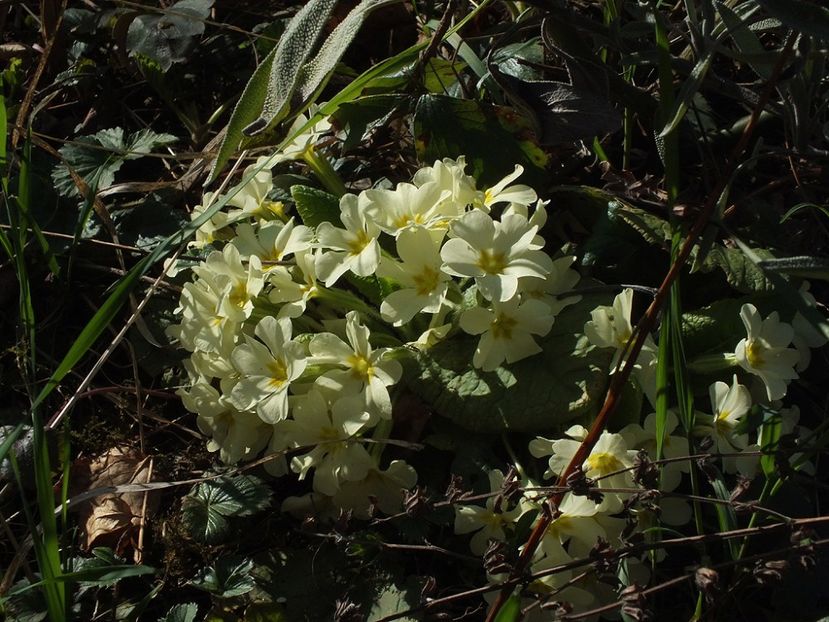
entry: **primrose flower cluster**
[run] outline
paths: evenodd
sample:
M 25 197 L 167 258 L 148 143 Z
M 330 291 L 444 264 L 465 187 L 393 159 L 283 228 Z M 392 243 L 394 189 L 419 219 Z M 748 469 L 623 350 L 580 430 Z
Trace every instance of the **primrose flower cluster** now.
M 376 509 L 390 513 L 399 510 L 403 490 L 415 485 L 417 474 L 403 461 L 382 462 L 382 448 L 391 431 L 394 396 L 403 371 L 399 359 L 415 348 L 425 348 L 460 331 L 479 337 L 471 364 L 487 372 L 541 352 L 536 339 L 549 333 L 558 312 L 578 297 L 557 298 L 556 294 L 572 289 L 579 277 L 570 267 L 574 257 L 550 258 L 539 233 L 546 219 L 545 206 L 530 187 L 513 183 L 522 172 L 521 167 L 490 188 L 481 189 L 465 171 L 465 159 L 436 161 L 393 189 L 373 189 L 340 197 L 338 222 L 322 222 L 311 228 L 286 215 L 284 204 L 268 200 L 273 186 L 269 160 L 262 158 L 245 172 L 246 183 L 229 190 L 228 209 L 216 213 L 201 227 L 193 245 L 206 253 L 206 258 L 192 269 L 193 279 L 184 284 L 178 311 L 182 320 L 169 331 L 190 354 L 185 363 L 190 385 L 179 391 L 185 407 L 198 415 L 198 427 L 211 438 L 209 445 L 227 463 L 252 460 L 263 452 L 274 455 L 266 467 L 277 476 L 290 471 L 313 482 L 312 502 L 351 510 L 360 517 Z M 218 195 L 205 195 L 205 205 L 194 210 L 193 218 L 202 216 Z M 374 287 L 375 299 L 360 292 Z

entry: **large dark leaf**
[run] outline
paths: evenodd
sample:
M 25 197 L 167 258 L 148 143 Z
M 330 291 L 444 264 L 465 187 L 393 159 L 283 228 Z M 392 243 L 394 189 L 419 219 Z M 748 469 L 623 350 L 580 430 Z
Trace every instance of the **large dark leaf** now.
M 173 64 L 185 61 L 197 42 L 197 38 L 203 34 L 205 29 L 204 20 L 209 16 L 214 0 L 180 0 L 161 13 L 146 14 L 137 16 L 130 25 L 127 34 L 126 45 L 131 55 L 141 54 L 150 58 L 157 62 L 163 71 L 167 71 Z
M 529 127 L 521 124 L 515 113 L 506 108 L 484 108 L 478 102 L 437 95 L 424 95 L 417 101 L 414 119 L 414 130 L 419 160 L 429 164 L 445 157 L 456 158 L 464 154 L 472 170 L 468 171 L 483 183 L 493 183 L 514 169 L 515 164 L 522 164 L 526 172 L 518 182 L 539 186 L 543 184 L 545 179 L 540 168 L 546 163 L 546 156 L 527 135 Z
M 526 431 L 554 430 L 571 420 L 594 413 L 606 389 L 611 350 L 594 348 L 582 333 L 584 323 L 590 319 L 590 310 L 601 304 L 610 304 L 610 296 L 586 295 L 581 302 L 565 309 L 558 315 L 550 333 L 537 341 L 543 349 L 542 353 L 489 373 L 472 368 L 471 360 L 479 338 L 460 334 L 419 355 L 415 372 L 410 383 L 413 390 L 439 414 L 468 429 L 483 432 L 499 432 L 507 429 Z

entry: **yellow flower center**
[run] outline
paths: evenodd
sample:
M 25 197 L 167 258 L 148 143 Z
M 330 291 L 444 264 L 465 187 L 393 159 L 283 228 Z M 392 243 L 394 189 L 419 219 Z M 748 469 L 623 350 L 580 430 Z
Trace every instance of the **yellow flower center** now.
M 354 377 L 364 382 L 368 383 L 374 374 L 374 368 L 369 360 L 365 357 L 361 355 L 353 355 L 348 358 L 347 362 L 351 368 L 351 371 Z
M 418 213 L 413 215 L 409 214 L 403 214 L 396 218 L 393 224 L 396 228 L 401 229 L 411 224 L 423 224 L 424 220 L 423 215 Z
M 511 339 L 513 330 L 518 323 L 514 318 L 500 312 L 489 326 L 494 339 Z
M 288 380 L 287 368 L 281 360 L 277 360 L 275 359 L 266 366 L 270 377 L 268 383 L 271 388 L 277 389 L 284 385 Z
M 762 343 L 759 343 L 755 340 L 749 340 L 745 350 L 748 363 L 752 368 L 758 369 L 763 367 L 765 363 L 763 356 L 765 348 L 763 347 Z
M 427 295 L 434 291 L 438 284 L 439 280 L 439 272 L 430 266 L 424 266 L 424 267 L 421 273 L 413 276 L 413 280 L 415 284 L 417 294 L 423 296 Z
M 588 471 L 597 471 L 599 475 L 603 476 L 620 470 L 624 468 L 621 462 L 613 454 L 607 453 L 597 453 L 589 456 L 586 462 Z
M 356 234 L 354 239 L 348 243 L 349 253 L 354 256 L 359 255 L 370 243 L 372 241 L 365 231 L 361 230 L 356 233 Z
M 230 302 L 236 307 L 241 308 L 245 306 L 249 299 L 248 294 L 247 287 L 245 282 L 237 282 L 233 287 L 229 295 Z
M 497 253 L 486 249 L 479 252 L 479 258 L 477 264 L 483 271 L 489 274 L 501 274 L 505 268 L 507 264 L 504 253 Z

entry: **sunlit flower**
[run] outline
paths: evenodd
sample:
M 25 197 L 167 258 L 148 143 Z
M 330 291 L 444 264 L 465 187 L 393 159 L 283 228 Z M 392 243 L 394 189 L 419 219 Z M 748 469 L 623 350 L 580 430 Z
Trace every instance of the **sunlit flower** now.
M 456 534 L 465 534 L 475 532 L 470 541 L 470 550 L 477 555 L 482 555 L 486 550 L 490 539 L 501 541 L 506 539 L 505 527 L 509 527 L 519 519 L 524 510 L 520 504 L 510 509 L 508 500 L 499 495 L 493 495 L 486 500 L 486 506 L 460 505 L 455 507 L 455 517 L 454 530 Z M 502 489 L 504 481 L 504 475 L 500 470 L 494 469 L 488 473 L 490 491 L 496 493 Z
M 580 275 L 570 267 L 576 258 L 572 256 L 563 256 L 552 261 L 552 270 L 546 278 L 528 277 L 521 279 L 519 286 L 519 290 L 524 297 L 530 297 L 542 301 L 549 307 L 552 314 L 556 315 L 565 307 L 577 303 L 581 300 L 581 295 L 571 295 L 560 297 L 559 294 L 572 290 L 580 279 Z
M 274 267 L 274 262 L 283 261 L 295 253 L 310 249 L 313 236 L 313 232 L 309 227 L 302 225 L 295 225 L 293 217 L 286 223 L 272 222 L 262 225 L 257 232 L 250 223 L 243 223 L 237 227 L 237 237 L 231 242 L 245 259 L 256 255 L 263 263 L 263 270 L 266 272 Z
M 399 362 L 388 357 L 391 348 L 372 348 L 369 340 L 370 332 L 368 328 L 360 323 L 359 315 L 353 310 L 346 314 L 346 325 L 345 330 L 348 343 L 331 333 L 321 333 L 314 335 L 309 344 L 313 364 L 334 367 L 318 377 L 316 383 L 326 389 L 345 395 L 359 393 L 364 395 L 366 405 L 370 412 L 388 418 L 391 414 L 391 402 L 387 388 L 396 383 L 402 375 L 402 368 Z
M 448 195 L 439 203 L 439 210 L 442 215 L 452 218 L 462 215 L 478 198 L 479 193 L 474 178 L 465 173 L 466 163 L 464 156 L 460 156 L 457 160 L 447 158 L 435 161 L 433 166 L 419 169 L 414 175 L 413 182 L 416 186 L 422 186 L 433 182 L 442 192 L 447 191 Z
M 449 191 L 442 191 L 435 182 L 430 182 L 419 187 L 412 184 L 404 183 L 398 184 L 395 190 L 373 189 L 365 191 L 366 208 L 381 216 L 380 227 L 386 232 L 395 236 L 411 227 L 431 227 L 438 225 L 445 230 L 448 223 L 446 217 L 441 215 L 439 210 L 441 202 L 449 195 Z
M 552 260 L 544 251 L 530 249 L 538 227 L 530 225 L 524 217 L 517 214 L 505 215 L 499 223 L 482 211 L 473 210 L 454 222 L 450 230 L 455 237 L 446 242 L 440 252 L 444 263 L 443 270 L 454 276 L 474 277 L 481 293 L 489 300 L 504 302 L 516 295 L 520 278 L 529 277 L 545 278 L 552 270 Z
M 258 257 L 251 257 L 246 266 L 235 246 L 228 244 L 222 250 L 212 252 L 202 264 L 193 268 L 193 272 L 205 283 L 212 292 L 221 293 L 217 314 L 222 317 L 238 322 L 242 322 L 249 317 L 253 309 L 253 300 L 262 290 L 264 283 L 261 263 Z
M 524 170 L 522 166 L 516 165 L 514 171 L 499 181 L 493 186 L 477 193 L 473 206 L 489 211 L 495 205 L 504 202 L 525 207 L 536 201 L 538 197 L 535 191 L 528 186 L 521 184 L 510 185 L 511 182 L 520 177 Z
M 513 363 L 543 351 L 534 340 L 533 335 L 544 336 L 551 330 L 554 320 L 548 306 L 537 300 L 532 299 L 520 302 L 518 296 L 503 303 L 493 303 L 493 310 L 476 307 L 463 312 L 460 318 L 460 326 L 466 332 L 473 335 L 482 335 L 473 356 L 473 365 L 487 371 L 494 371 L 502 362 Z
M 306 368 L 305 349 L 303 345 L 291 339 L 292 327 L 290 318 L 283 318 L 278 320 L 270 316 L 266 316 L 256 325 L 255 334 L 262 342 L 245 336 L 245 343 L 236 347 L 231 356 L 232 363 L 241 375 L 240 381 L 234 386 L 229 399 L 233 405 L 242 410 L 249 410 L 255 406 L 256 411 L 263 421 L 273 424 L 288 417 L 288 389 L 291 383 L 299 377 Z
M 267 157 L 260 157 L 245 169 L 242 181 L 228 191 L 229 198 L 226 204 L 239 209 L 233 210 L 228 210 L 228 221 L 235 222 L 246 219 L 260 220 L 261 219 L 268 220 L 283 214 L 283 204 L 269 200 L 268 196 L 273 188 L 272 174 L 271 169 L 273 165 Z
M 326 287 L 331 287 L 345 272 L 350 271 L 359 276 L 368 276 L 374 273 L 378 265 L 380 257 L 380 247 L 377 240 L 380 231 L 375 213 L 367 211 L 358 196 L 347 194 L 342 197 L 340 204 L 341 218 L 345 229 L 338 228 L 328 222 L 321 223 L 317 228 L 317 237 L 322 248 L 330 250 L 318 256 L 316 262 L 317 277 L 324 282 Z
M 419 312 L 435 314 L 439 311 L 446 293 L 450 277 L 441 271 L 442 262 L 437 245 L 428 231 L 423 228 L 414 228 L 401 231 L 397 240 L 397 250 L 402 263 L 384 258 L 380 263 L 377 272 L 378 276 L 392 279 L 401 285 L 401 289 L 394 291 L 383 300 L 380 309 L 382 317 L 394 325 L 401 325 L 409 321 Z
M 796 350 L 788 347 L 792 342 L 794 331 L 790 325 L 779 320 L 778 312 L 774 312 L 763 320 L 753 304 L 743 304 L 740 314 L 747 332 L 747 337 L 739 341 L 735 350 L 736 362 L 745 370 L 760 377 L 765 384 L 769 400 L 781 399 L 786 394 L 788 381 L 799 377 L 794 368 L 800 358 Z
M 288 317 L 295 318 L 301 316 L 305 311 L 308 301 L 317 295 L 318 291 L 316 269 L 316 255 L 315 251 L 308 250 L 295 254 L 295 266 L 290 270 L 282 266 L 278 266 L 267 273 L 267 281 L 273 286 L 268 295 L 270 301 L 277 304 L 284 303 L 278 314 L 279 317 Z

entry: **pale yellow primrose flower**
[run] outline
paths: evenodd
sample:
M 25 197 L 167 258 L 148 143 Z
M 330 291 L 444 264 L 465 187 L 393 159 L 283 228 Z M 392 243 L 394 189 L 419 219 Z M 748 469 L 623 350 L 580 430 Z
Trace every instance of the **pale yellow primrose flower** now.
M 356 519 L 368 520 L 371 516 L 371 508 L 373 507 L 387 515 L 395 514 L 401 511 L 404 492 L 411 489 L 417 482 L 417 471 L 402 460 L 393 460 L 385 470 L 376 467 L 370 469 L 364 479 L 356 481 L 343 481 L 333 499 L 337 507 L 352 511 Z
M 788 381 L 799 377 L 794 368 L 801 358 L 796 350 L 788 347 L 792 342 L 794 331 L 791 325 L 780 321 L 778 313 L 774 312 L 763 320 L 753 304 L 743 304 L 740 314 L 748 335 L 738 343 L 735 350 L 735 358 L 740 367 L 753 374 L 759 376 L 766 386 L 768 400 L 780 399 L 786 395 Z
M 264 283 L 260 259 L 252 256 L 246 267 L 235 245 L 228 244 L 220 251 L 215 251 L 209 255 L 204 263 L 193 268 L 193 272 L 207 283 L 213 292 L 221 292 L 222 295 L 217 313 L 221 316 L 240 323 L 249 317 L 253 309 L 253 300 L 262 290 Z
M 182 399 L 182 403 L 187 410 L 197 414 L 197 424 L 200 430 L 211 438 L 207 445 L 208 452 L 218 451 L 222 461 L 228 464 L 234 464 L 240 461 L 253 459 L 267 444 L 270 437 L 270 427 L 262 422 L 255 414 L 237 412 L 209 382 L 202 379 L 196 381 L 189 390 L 180 389 L 176 392 Z
M 443 270 L 450 275 L 464 277 L 474 277 L 481 293 L 489 300 L 504 302 L 514 297 L 518 288 L 519 279 L 523 277 L 545 278 L 553 269 L 552 260 L 545 252 L 531 249 L 537 230 L 537 226 L 531 226 L 525 218 L 517 214 L 505 215 L 500 222 L 496 222 L 487 214 L 479 210 L 473 210 L 452 223 L 450 230 L 455 237 L 446 242 L 440 252 L 444 263 Z
M 315 124 L 295 138 L 279 152 L 269 157 L 269 167 L 281 162 L 301 159 L 319 140 L 322 135 L 331 131 L 332 125 L 327 117 L 317 120 Z M 312 104 L 306 113 L 299 114 L 295 119 L 288 130 L 287 135 L 293 134 L 306 124 L 310 118 L 318 112 L 320 105 Z
M 311 451 L 291 459 L 291 469 L 298 474 L 300 480 L 304 479 L 311 468 L 315 469 L 313 484 L 315 490 L 330 496 L 337 492 L 342 482 L 363 480 L 375 465 L 371 457 L 355 436 L 364 429 L 370 417 L 361 406 L 360 400 L 353 397 L 340 399 L 330 405 L 319 391 L 313 389 L 305 395 L 293 398 L 293 418 L 279 424 L 280 432 L 284 434 L 285 442 L 294 447 L 314 447 Z
M 536 192 L 528 186 L 522 184 L 508 185 L 522 174 L 524 170 L 522 166 L 516 165 L 513 173 L 506 176 L 490 188 L 478 192 L 473 202 L 473 206 L 489 212 L 494 205 L 506 202 L 514 205 L 526 207 L 538 199 Z
M 572 295 L 562 298 L 558 298 L 558 294 L 572 290 L 580 279 L 580 274 L 570 267 L 577 258 L 573 256 L 563 256 L 552 261 L 552 271 L 546 278 L 530 277 L 522 278 L 519 283 L 519 291 L 522 296 L 537 299 L 545 303 L 553 315 L 557 315 L 561 310 L 570 305 L 577 303 L 581 300 L 581 295 Z
M 712 430 L 718 453 L 732 453 L 745 450 L 748 445 L 748 434 L 736 434 L 735 430 L 741 420 L 750 410 L 752 403 L 749 389 L 739 383 L 735 373 L 731 386 L 721 381 L 714 382 L 709 388 L 709 395 L 711 403 L 713 416 Z M 733 473 L 738 470 L 737 458 L 733 457 L 723 457 L 723 467 L 726 472 Z
M 239 209 L 228 211 L 227 216 L 229 221 L 234 222 L 247 218 L 255 220 L 270 219 L 281 212 L 283 207 L 281 203 L 269 201 L 268 195 L 273 188 L 271 168 L 273 164 L 268 162 L 269 158 L 262 156 L 244 170 L 243 178 L 253 175 L 247 182 L 243 182 L 232 188 L 227 194 L 234 193 L 226 204 Z
M 442 262 L 438 247 L 429 231 L 421 227 L 402 230 L 397 238 L 397 251 L 402 263 L 383 257 L 376 272 L 378 276 L 395 280 L 402 288 L 393 292 L 384 299 L 380 308 L 382 318 L 396 326 L 410 321 L 419 312 L 434 314 L 439 312 L 446 294 L 450 277 L 441 271 Z
M 466 165 L 465 157 L 461 156 L 456 160 L 448 158 L 435 161 L 434 166 L 422 168 L 415 173 L 413 180 L 414 185 L 420 186 L 434 182 L 441 191 L 448 191 L 449 195 L 441 201 L 438 207 L 440 213 L 450 218 L 461 216 L 477 199 L 478 195 L 475 179 L 464 172 Z
M 309 348 L 312 358 L 311 363 L 318 365 L 331 365 L 340 368 L 327 371 L 317 378 L 316 383 L 323 388 L 346 395 L 358 393 L 364 396 L 366 406 L 370 413 L 386 418 L 391 417 L 391 402 L 387 387 L 395 384 L 402 376 L 402 367 L 398 361 L 386 357 L 392 348 L 381 348 L 373 349 L 369 341 L 370 332 L 368 328 L 360 323 L 359 315 L 353 310 L 346 314 L 346 334 L 348 344 L 332 333 L 321 333 L 314 335 L 309 344 Z
M 257 341 L 245 335 L 246 343 L 236 347 L 231 354 L 232 363 L 242 377 L 233 388 L 229 400 L 239 410 L 249 410 L 255 406 L 257 414 L 267 423 L 274 424 L 289 417 L 288 390 L 290 383 L 298 378 L 306 368 L 305 348 L 302 344 L 291 340 L 292 326 L 289 318 L 278 319 L 267 315 L 256 325 L 255 334 L 262 342 Z
M 460 328 L 471 335 L 482 335 L 473 356 L 473 365 L 486 371 L 493 371 L 504 361 L 512 363 L 541 352 L 532 335 L 544 336 L 551 330 L 554 320 L 548 306 L 537 300 L 532 299 L 521 302 L 518 296 L 503 303 L 493 303 L 493 310 L 477 307 L 464 311 L 460 318 Z
M 656 413 L 651 413 L 646 417 L 643 425 L 629 424 L 619 432 L 626 438 L 628 446 L 645 450 L 651 459 L 656 459 L 656 425 L 657 417 Z M 675 412 L 668 410 L 665 422 L 665 434 L 662 445 L 662 458 L 669 459 L 683 457 L 689 455 L 687 438 L 680 436 L 670 435 L 677 429 L 679 422 Z M 683 472 L 689 472 L 689 465 L 687 460 L 664 463 L 659 466 L 661 476 L 659 484 L 661 490 L 670 492 L 679 487 Z
M 502 497 L 497 508 L 495 504 L 498 496 L 493 495 L 486 500 L 486 507 L 467 505 L 460 505 L 455 507 L 455 515 L 454 530 L 456 534 L 466 534 L 476 532 L 470 540 L 470 549 L 475 555 L 482 555 L 486 550 L 490 539 L 504 541 L 506 537 L 504 528 L 513 525 L 525 511 L 520 504 L 509 510 L 509 502 Z M 504 482 L 504 475 L 500 470 L 494 469 L 488 472 L 490 491 L 494 493 L 501 490 Z
M 290 255 L 310 249 L 313 238 L 313 231 L 305 225 L 295 225 L 293 217 L 287 223 L 275 222 L 270 222 L 263 225 L 256 231 L 250 223 L 243 223 L 236 229 L 237 237 L 231 242 L 239 251 L 241 256 L 246 259 L 252 256 L 256 256 L 263 262 L 277 262 L 287 259 Z M 262 268 L 266 272 L 277 266 L 265 263 Z
M 586 476 L 597 480 L 596 485 L 600 488 L 631 488 L 633 484 L 631 469 L 637 452 L 629 449 L 625 437 L 620 434 L 603 431 L 599 439 L 582 466 Z M 537 458 L 552 454 L 549 459 L 549 468 L 544 475 L 546 479 L 559 474 L 567 467 L 588 432 L 583 426 L 574 425 L 565 432 L 569 439 L 547 439 L 539 437 L 529 443 L 529 452 Z M 616 513 L 622 509 L 622 501 L 629 495 L 622 493 L 604 493 L 604 499 L 598 508 L 599 512 Z
M 396 236 L 408 228 L 421 226 L 432 228 L 446 229 L 448 222 L 446 216 L 440 213 L 440 205 L 451 193 L 447 190 L 441 190 L 435 182 L 429 182 L 419 187 L 412 184 L 404 183 L 398 184 L 395 190 L 379 189 L 371 189 L 363 192 L 366 202 L 366 209 L 380 216 L 379 226 L 385 232 Z
M 619 293 L 615 298 L 612 306 L 599 306 L 591 312 L 591 320 L 584 325 L 584 332 L 590 342 L 597 347 L 615 348 L 615 352 L 610 368 L 611 373 L 615 373 L 619 367 L 621 356 L 632 336 L 633 328 L 630 320 L 633 296 L 633 290 L 628 288 Z M 634 366 L 634 376 L 651 402 L 655 405 L 656 380 L 657 346 L 648 334 Z
M 270 301 L 277 304 L 284 303 L 278 313 L 278 317 L 288 317 L 295 318 L 301 316 L 305 311 L 308 301 L 317 295 L 318 291 L 316 269 L 316 259 L 318 252 L 308 250 L 296 253 L 295 258 L 296 265 L 293 270 L 289 270 L 283 266 L 277 266 L 266 274 L 267 281 L 273 286 L 268 295 Z
M 380 248 L 377 238 L 380 233 L 380 228 L 376 223 L 378 219 L 375 213 L 366 209 L 362 199 L 352 194 L 346 194 L 340 200 L 341 219 L 346 229 L 340 229 L 328 222 L 321 223 L 317 228 L 317 235 L 320 246 L 325 249 L 333 249 L 318 256 L 316 262 L 317 277 L 324 282 L 326 287 L 331 287 L 345 272 L 350 271 L 359 276 L 369 276 L 375 273 L 380 257 Z

